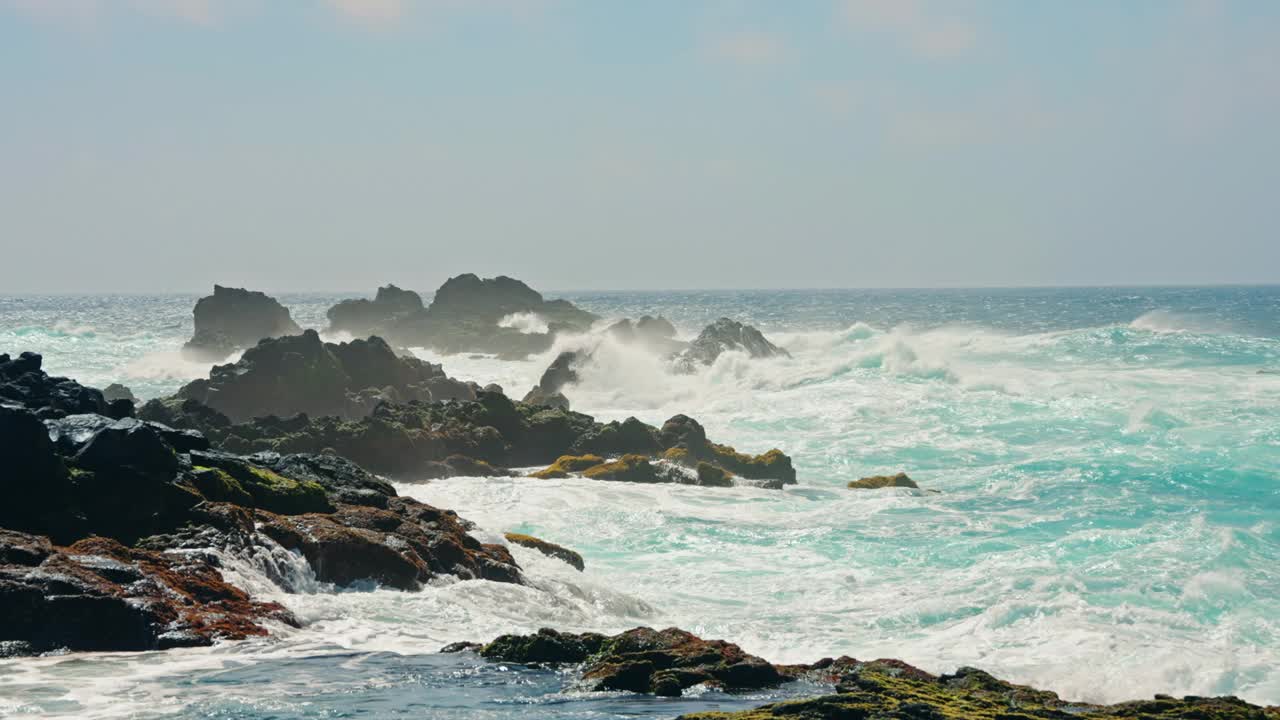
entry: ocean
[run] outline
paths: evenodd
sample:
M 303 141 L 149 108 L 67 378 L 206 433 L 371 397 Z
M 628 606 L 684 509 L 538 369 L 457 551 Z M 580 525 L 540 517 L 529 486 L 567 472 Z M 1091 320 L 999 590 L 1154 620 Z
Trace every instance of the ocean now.
M 671 375 L 660 362 L 605 340 L 569 396 L 576 409 L 607 420 L 634 416 L 655 425 L 680 412 L 699 419 L 712 439 L 755 453 L 777 446 L 794 457 L 799 483 L 782 491 L 512 478 L 462 478 L 396 485 L 398 491 L 473 519 L 485 541 L 511 530 L 534 534 L 582 552 L 587 571 L 514 547 L 532 585 L 447 581 L 418 592 L 326 587 L 294 556 L 228 559 L 226 573 L 257 596 L 282 601 L 308 623 L 305 628 L 207 649 L 131 654 L 70 654 L 0 661 L 0 715 L 90 717 L 325 718 L 666 718 L 696 710 L 744 708 L 817 689 L 800 686 L 742 696 L 709 691 L 675 700 L 576 691 L 567 675 L 435 653 L 446 643 L 544 627 L 614 632 L 639 625 L 678 626 L 707 638 L 725 638 L 774 662 L 811 661 L 824 656 L 895 657 L 937 673 L 968 664 L 1081 701 L 1116 701 L 1155 694 L 1234 694 L 1255 703 L 1280 704 L 1280 373 L 1280 286 L 959 290 L 551 292 L 605 317 L 664 314 L 687 338 L 721 315 L 754 324 L 792 356 L 758 361 L 730 353 L 696 375 Z M 180 358 L 197 295 L 133 296 L 0 296 L 0 352 L 40 351 L 48 371 L 100 387 L 121 381 L 143 398 L 165 395 L 209 368 Z M 524 362 L 422 353 L 460 379 L 498 383 L 518 397 L 533 384 L 559 348 Z M 352 293 L 276 294 L 303 327 L 323 328 L 326 308 Z M 926 490 L 851 491 L 848 480 L 904 470 Z M 267 578 L 266 565 L 291 580 L 288 594 Z

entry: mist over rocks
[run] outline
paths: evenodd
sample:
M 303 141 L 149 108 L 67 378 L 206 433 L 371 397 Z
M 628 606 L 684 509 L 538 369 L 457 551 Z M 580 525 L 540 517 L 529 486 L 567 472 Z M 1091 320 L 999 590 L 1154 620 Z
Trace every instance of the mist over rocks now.
M 384 340 L 378 337 L 341 343 L 324 343 L 313 329 L 299 335 L 265 339 L 246 351 L 236 363 L 212 367 L 208 378 L 195 380 L 180 388 L 177 398 L 195 400 L 238 422 L 271 415 L 286 416 L 300 414 L 354 418 L 367 416 L 379 402 L 441 399 L 474 399 L 475 391 L 471 385 L 449 378 L 441 367 L 413 357 L 398 356 Z M 154 420 L 161 412 L 153 407 L 145 412 Z
M 699 365 L 704 366 L 711 365 L 723 353 L 729 351 L 744 351 L 750 358 L 790 357 L 789 352 L 773 344 L 756 328 L 731 319 L 722 317 L 707 327 L 675 358 L 674 367 L 683 372 L 694 372 Z
M 214 361 L 222 359 L 239 349 L 255 345 L 261 339 L 297 334 L 303 331 L 292 318 L 289 311 L 275 299 L 261 292 L 215 285 L 213 295 L 206 296 L 197 301 L 194 310 L 194 335 L 183 347 L 183 354 L 194 360 Z
M 469 273 L 450 278 L 437 289 L 430 305 L 423 309 L 417 294 L 391 286 L 382 287 L 374 300 L 345 300 L 331 308 L 328 313 L 332 329 L 361 334 L 376 332 L 396 345 L 430 348 L 443 353 L 490 353 L 509 359 L 519 359 L 549 349 L 557 333 L 585 331 L 599 318 L 563 300 L 548 300 L 521 281 L 505 276 L 484 279 Z M 519 315 L 536 316 L 546 331 L 525 332 L 522 328 L 503 324 L 505 319 Z
M 356 336 L 366 336 L 386 333 L 388 324 L 399 318 L 424 311 L 424 306 L 421 297 L 415 292 L 402 289 L 392 284 L 378 288 L 374 300 L 356 299 L 343 300 L 328 310 L 329 332 L 346 332 Z

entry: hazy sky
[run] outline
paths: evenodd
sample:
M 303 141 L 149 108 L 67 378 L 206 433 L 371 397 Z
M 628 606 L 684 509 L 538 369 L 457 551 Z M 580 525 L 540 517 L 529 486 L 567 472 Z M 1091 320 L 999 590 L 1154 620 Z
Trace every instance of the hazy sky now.
M 512 274 L 544 289 L 1280 282 L 1280 2 L 878 0 L 735 2 L 680 0 L 0 0 L 0 292 L 204 290 L 214 282 L 272 290 L 371 289 L 389 281 L 427 291 L 456 273 Z

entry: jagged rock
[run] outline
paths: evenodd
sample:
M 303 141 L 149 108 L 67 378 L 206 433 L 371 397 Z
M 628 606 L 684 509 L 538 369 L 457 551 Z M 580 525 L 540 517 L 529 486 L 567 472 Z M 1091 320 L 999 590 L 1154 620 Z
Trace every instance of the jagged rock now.
M 709 442 L 704 429 L 697 421 L 684 415 L 676 415 L 667 421 L 659 432 L 659 441 L 665 449 L 663 458 L 696 469 L 700 463 L 708 463 L 745 479 L 761 481 L 763 487 L 778 488 L 796 482 L 796 474 L 790 458 L 777 449 L 755 456 L 739 453 L 733 447 Z
M 848 483 L 848 489 L 877 489 L 893 487 L 904 488 L 919 488 L 918 484 L 904 473 L 901 472 L 891 476 L 886 475 L 866 477 Z
M 386 332 L 386 326 L 395 319 L 423 311 L 424 307 L 420 296 L 415 292 L 401 289 L 392 284 L 378 288 L 374 301 L 359 299 L 343 300 L 328 310 L 327 315 L 330 325 L 329 332 L 347 332 L 357 337 Z
M 267 339 L 246 351 L 237 363 L 212 367 L 209 378 L 192 381 L 179 390 L 179 398 L 196 400 L 239 422 L 257 417 L 305 414 L 311 416 L 364 417 L 380 403 L 438 399 L 473 399 L 476 393 L 468 384 L 447 378 L 441 367 L 415 358 L 397 356 L 385 341 L 377 337 L 345 343 L 324 343 L 313 329 L 299 335 Z M 149 402 L 142 410 L 142 418 L 165 417 L 165 411 Z M 167 408 L 170 417 L 174 408 Z
M 683 372 L 694 372 L 698 366 L 710 365 L 725 351 L 744 351 L 750 358 L 765 358 L 777 356 L 789 357 L 787 351 L 769 342 L 760 331 L 753 327 L 728 318 L 721 318 L 705 328 L 675 360 L 675 368 Z
M 262 339 L 297 334 L 302 330 L 292 319 L 289 310 L 274 299 L 260 292 L 214 285 L 214 295 L 201 298 L 194 308 L 194 335 L 182 349 L 188 356 L 202 360 L 218 360 L 226 357 L 238 349 L 255 345 Z
M 90 537 L 67 547 L 56 547 L 41 537 L 0 530 L 0 631 L 0 642 L 20 642 L 32 653 L 58 649 L 110 651 L 149 650 L 208 645 L 219 639 L 238 639 L 268 633 L 260 623 L 265 618 L 296 626 L 300 623 L 279 604 L 252 601 L 245 592 L 226 583 L 209 558 L 191 554 L 175 555 L 128 548 L 113 539 Z
M 679 697 L 684 689 L 701 684 L 732 690 L 757 689 L 779 685 L 788 679 L 777 668 L 761 658 L 745 653 L 739 646 L 719 640 L 708 641 L 674 627 L 659 631 L 648 628 L 637 628 L 609 637 L 591 633 L 575 635 L 544 629 L 533 635 L 508 635 L 499 637 L 481 649 L 481 655 L 489 660 L 527 664 L 583 663 L 582 678 L 590 690 L 616 690 Z
M 449 278 L 436 292 L 431 304 L 425 311 L 409 313 L 387 323 L 387 334 L 398 344 L 430 347 L 446 353 L 478 352 L 493 353 L 505 358 L 522 358 L 549 348 L 556 332 L 586 330 L 597 317 L 562 300 L 549 301 L 520 281 L 503 276 L 483 280 L 471 273 Z M 547 324 L 548 332 L 526 333 L 512 327 L 502 327 L 498 324 L 508 316 L 522 313 L 535 315 Z
M 560 392 L 547 393 L 539 387 L 535 385 L 525 396 L 521 401 L 526 404 L 567 410 L 570 409 L 570 402 L 566 396 Z
M 644 340 L 667 340 L 673 338 L 676 334 L 676 329 L 672 323 L 664 317 L 644 315 L 635 323 L 634 330 L 637 338 Z
M 534 549 L 547 556 L 562 560 L 580 571 L 584 570 L 585 566 L 582 556 L 578 553 L 562 546 L 536 537 L 525 534 L 508 532 L 504 534 L 504 538 L 511 543 Z
M 1152 700 L 1128 702 L 1105 706 L 1063 700 L 1055 693 L 1002 681 L 981 670 L 961 667 L 955 674 L 936 676 L 897 660 L 858 661 L 848 658 L 816 662 L 810 669 L 829 663 L 823 672 L 835 673 L 837 694 L 771 704 L 740 712 L 709 712 L 680 716 L 684 720 L 766 720 L 770 718 L 793 718 L 842 720 L 848 718 L 918 720 L 945 720 L 951 718 L 1015 720 L 1115 720 L 1139 718 L 1146 720 L 1202 719 L 1225 720 L 1271 720 L 1280 716 L 1275 708 L 1260 708 L 1233 697 L 1212 698 L 1189 696 L 1179 699 L 1158 695 Z
M 67 378 L 48 376 L 42 369 L 42 355 L 30 352 L 24 352 L 15 359 L 6 354 L 0 354 L 0 400 L 24 407 L 36 412 L 40 418 L 57 418 L 68 414 L 85 413 L 110 414 L 108 404 L 99 390 L 85 387 Z
M 567 351 L 559 354 L 543 374 L 538 384 L 527 393 L 522 402 L 530 404 L 569 409 L 569 401 L 561 392 L 565 386 L 578 382 L 579 377 L 574 367 L 584 360 L 583 353 L 576 351 Z
M 451 511 L 443 510 L 403 497 L 390 497 L 386 509 L 367 506 L 342 505 L 333 513 L 284 516 L 259 511 L 256 516 L 262 531 L 284 547 L 300 551 L 308 560 L 320 580 L 345 585 L 362 581 L 370 581 L 401 589 L 413 589 L 439 575 L 454 575 L 464 578 L 480 578 L 504 582 L 521 582 L 519 567 L 506 549 L 499 545 L 483 544 L 467 533 L 471 526 Z

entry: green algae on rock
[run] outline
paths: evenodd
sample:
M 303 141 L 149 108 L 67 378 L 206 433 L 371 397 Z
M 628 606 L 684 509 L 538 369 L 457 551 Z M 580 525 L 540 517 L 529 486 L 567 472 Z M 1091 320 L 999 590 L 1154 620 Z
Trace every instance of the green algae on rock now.
M 894 487 L 919 489 L 919 485 L 904 473 L 900 472 L 893 476 L 885 475 L 866 477 L 848 483 L 847 488 L 852 489 L 878 489 Z
M 581 571 L 586 567 L 581 554 L 562 546 L 527 534 L 508 532 L 503 535 L 508 542 L 537 550 L 543 554 L 563 561 Z
M 798 720 L 1113 720 L 1141 718 L 1151 720 L 1280 720 L 1280 708 L 1263 708 L 1232 697 L 1208 698 L 1190 696 L 1180 699 L 1165 696 L 1104 706 L 1064 701 L 1055 693 L 1002 681 L 979 669 L 961 668 L 955 674 L 935 676 L 899 662 L 881 660 L 863 663 L 844 658 L 835 669 L 843 671 L 837 679 L 836 694 L 766 705 L 742 712 L 708 712 L 681 716 L 681 720 L 767 720 L 773 718 L 792 718 Z

